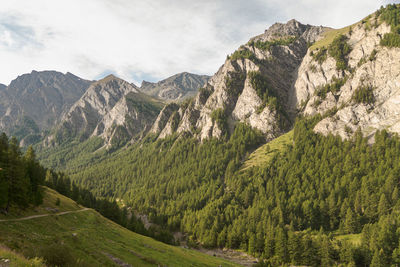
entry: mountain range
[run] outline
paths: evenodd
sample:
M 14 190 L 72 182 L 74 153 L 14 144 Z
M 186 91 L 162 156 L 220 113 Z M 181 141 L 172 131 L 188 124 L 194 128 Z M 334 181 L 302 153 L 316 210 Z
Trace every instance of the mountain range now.
M 390 32 L 390 27 L 383 23 L 371 29 L 364 26 L 375 23 L 375 18 L 371 17 L 339 31 L 320 26 L 305 25 L 293 19 L 285 24 L 276 23 L 262 34 L 251 39 L 228 57 L 226 61 L 212 77 L 181 73 L 156 83 L 143 82 L 140 88 L 112 75 L 98 81 L 87 81 L 69 73 L 65 74 L 49 71 L 22 75 L 1 91 L 1 129 L 21 139 L 23 144 L 32 144 L 44 138 L 44 145 L 51 146 L 77 138 L 82 141 L 95 136 L 103 137 L 106 146 L 137 140 L 150 132 L 163 138 L 174 133 L 187 133 L 198 136 L 201 140 L 212 137 L 219 137 L 231 133 L 236 122 L 244 122 L 263 132 L 267 141 L 277 137 L 291 128 L 296 117 L 300 114 L 308 115 L 323 114 L 335 108 L 334 116 L 328 116 L 316 126 L 315 131 L 326 134 L 333 133 L 347 138 L 360 127 L 366 135 L 372 136 L 376 130 L 387 129 L 393 132 L 398 132 L 397 120 L 396 91 L 396 65 L 397 51 L 379 45 L 383 36 Z M 338 46 L 346 44 L 350 47 L 345 55 L 332 55 L 322 44 L 333 41 L 338 36 L 344 36 Z M 355 91 L 373 87 L 374 103 L 365 103 L 354 101 Z M 344 65 L 339 67 L 335 57 L 341 57 Z
M 78 137 L 82 140 L 91 136 L 102 136 L 109 145 L 113 136 L 117 135 L 119 139 L 130 139 L 148 130 L 158 113 L 163 101 L 179 101 L 195 93 L 208 80 L 208 76 L 185 73 L 178 74 L 157 83 L 143 82 L 141 89 L 112 75 L 106 77 L 98 81 L 90 81 L 82 79 L 70 73 L 65 74 L 54 71 L 32 71 L 32 73 L 19 76 L 8 85 L 0 85 L 1 102 L 0 107 L 0 130 L 15 136 L 20 139 L 23 146 L 35 143 L 44 138 L 44 143 L 48 146 Z M 150 113 L 143 113 L 141 109 L 148 111 Z
M 276 23 L 232 52 L 213 76 L 181 73 L 156 83 L 143 82 L 140 87 L 112 75 L 97 81 L 87 81 L 69 73 L 37 72 L 22 75 L 6 86 L 0 86 L 0 129 L 21 139 L 21 145 L 33 144 L 43 165 L 66 173 L 79 186 L 86 189 L 98 197 L 117 201 L 154 226 L 170 232 L 169 238 L 192 247 L 240 249 L 260 259 L 260 266 L 333 266 L 342 264 L 352 266 L 388 266 L 400 263 L 400 197 L 399 193 L 400 153 L 400 60 L 400 5 L 388 5 L 350 26 L 340 29 L 302 24 L 294 19 L 284 23 Z

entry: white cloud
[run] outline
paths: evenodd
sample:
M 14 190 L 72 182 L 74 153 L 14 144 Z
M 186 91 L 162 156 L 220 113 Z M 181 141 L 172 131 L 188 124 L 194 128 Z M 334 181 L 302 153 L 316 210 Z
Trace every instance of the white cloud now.
M 11 38 L 11 33 L 9 31 L 5 30 L 4 30 L 0 36 L 0 43 L 4 44 L 5 46 L 12 47 L 14 44 L 15 43 L 12 37 Z
M 184 0 L 167 1 L 159 0 L 148 1 L 130 0 L 71 0 L 67 1 L 37 0 L 0 0 L 0 82 L 8 83 L 18 75 L 35 70 L 53 69 L 64 72 L 69 71 L 86 79 L 94 79 L 108 72 L 112 72 L 130 81 L 140 82 L 142 78 L 161 79 L 182 71 L 188 71 L 198 73 L 213 74 L 223 62 L 226 56 L 251 37 L 264 31 L 266 27 L 276 21 L 286 21 L 293 18 L 306 23 L 336 27 L 340 27 L 353 23 L 372 12 L 387 1 L 365 0 L 350 1 L 346 0 L 325 1 L 317 0 L 296 1 L 292 0 L 206 0 L 202 1 Z

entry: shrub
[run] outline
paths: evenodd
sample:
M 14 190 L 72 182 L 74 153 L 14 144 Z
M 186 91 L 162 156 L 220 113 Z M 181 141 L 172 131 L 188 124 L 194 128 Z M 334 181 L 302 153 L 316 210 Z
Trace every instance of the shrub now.
M 230 56 L 228 56 L 228 59 L 232 61 L 244 59 L 248 59 L 252 61 L 257 61 L 257 59 L 253 52 L 249 51 L 251 50 L 240 48 L 242 49 L 237 50 Z
M 245 73 L 241 72 L 230 72 L 225 78 L 225 83 L 227 90 L 227 94 L 228 92 L 229 96 L 236 98 L 238 97 L 241 91 L 244 86 L 244 84 L 246 77 Z
M 346 70 L 348 66 L 347 65 L 347 61 L 348 61 L 347 57 L 351 51 L 351 46 L 347 43 L 348 37 L 344 35 L 338 35 L 329 46 L 328 49 L 329 55 L 333 57 L 336 61 L 336 66 L 337 70 Z
M 275 93 L 272 89 L 266 77 L 263 76 L 260 72 L 252 71 L 253 72 L 248 72 L 248 76 L 252 87 L 256 92 L 259 97 L 262 101 L 262 105 L 259 108 L 258 112 L 261 112 L 267 104 L 271 108 L 277 111 L 278 105 L 277 97 Z
M 369 61 L 374 61 L 376 58 L 377 51 L 374 49 L 371 53 L 369 57 Z
M 390 4 L 385 7 L 384 9 L 383 7 L 376 13 L 380 16 L 380 20 L 387 23 L 387 24 L 391 26 L 391 33 L 386 33 L 380 43 L 382 46 L 391 47 L 400 47 L 400 8 L 398 5 L 394 4 Z
M 312 50 L 311 55 L 315 61 L 316 61 L 320 64 L 322 64 L 327 58 L 327 49 L 324 47 L 323 47 L 319 49 L 314 53 Z
M 325 99 L 327 95 L 327 93 L 331 92 L 334 94 L 338 92 L 339 92 L 340 88 L 345 84 L 347 80 L 347 76 L 343 77 L 345 78 L 338 78 L 334 77 L 332 78 L 332 82 L 323 86 L 318 87 L 315 92 L 314 94 L 318 96 L 323 99 Z
M 396 33 L 386 33 L 380 42 L 380 43 L 382 46 L 391 47 L 400 47 L 400 35 Z
M 225 109 L 221 108 L 214 110 L 211 115 L 211 118 L 218 126 L 223 132 L 227 130 L 227 118 Z
M 387 23 L 388 24 L 392 27 L 392 29 L 397 26 L 400 25 L 400 9 L 398 5 L 394 4 L 390 4 L 385 7 L 386 8 L 381 7 L 381 8 L 377 13 L 379 16 L 380 14 L 380 20 Z
M 371 86 L 367 85 L 368 86 L 362 86 L 356 89 L 353 94 L 352 99 L 353 100 L 357 103 L 371 104 L 374 103 L 375 99 L 373 93 L 373 89 Z

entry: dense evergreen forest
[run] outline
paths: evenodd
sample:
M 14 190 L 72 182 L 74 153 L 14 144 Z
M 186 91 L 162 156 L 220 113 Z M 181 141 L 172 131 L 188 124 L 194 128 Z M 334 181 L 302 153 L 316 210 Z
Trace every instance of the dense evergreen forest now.
M 4 133 L 0 135 L 0 211 L 7 213 L 9 210 L 10 206 L 14 205 L 22 208 L 26 208 L 31 204 L 36 205 L 41 204 L 43 196 L 42 195 L 42 188 L 39 186 L 43 183 L 45 169 L 37 162 L 34 150 L 30 146 L 27 150 L 25 154 L 22 153 L 17 139 L 13 138 L 9 139 Z
M 97 195 L 111 198 L 120 197 L 134 209 L 140 213 L 149 215 L 150 220 L 173 231 L 184 231 L 188 236 L 188 243 L 193 246 L 241 248 L 256 256 L 265 259 L 265 264 L 275 266 L 283 263 L 300 265 L 327 266 L 338 262 L 361 266 L 385 266 L 400 261 L 399 236 L 399 212 L 400 139 L 396 136 L 391 136 L 385 131 L 376 133 L 374 144 L 370 145 L 360 132 L 356 132 L 353 139 L 345 140 L 331 135 L 326 137 L 313 133 L 312 128 L 322 117 L 318 117 L 300 119 L 295 123 L 293 144 L 284 148 L 268 165 L 242 170 L 241 165 L 247 154 L 262 142 L 261 134 L 243 124 L 238 124 L 234 132 L 226 142 L 213 139 L 200 143 L 194 138 L 171 137 L 164 140 L 155 140 L 150 137 L 142 143 L 99 163 L 73 174 L 74 180 Z M 336 236 L 356 234 L 362 244 L 340 240 Z

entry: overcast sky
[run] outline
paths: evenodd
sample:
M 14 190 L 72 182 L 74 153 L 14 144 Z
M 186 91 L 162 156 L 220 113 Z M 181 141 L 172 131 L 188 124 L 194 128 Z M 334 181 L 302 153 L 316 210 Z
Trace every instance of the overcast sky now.
M 113 73 L 122 78 L 140 85 L 142 80 L 156 81 L 183 71 L 212 75 L 223 63 L 227 55 L 254 36 L 261 33 L 274 22 L 285 22 L 293 18 L 305 23 L 339 28 L 353 23 L 373 12 L 382 5 L 400 1 L 376 0 L 203 0 L 155 0 L 151 1 L 139 0 L 0 0 L 0 82 L 6 84 L 19 75 L 34 70 L 55 70 L 63 72 L 71 72 L 85 79 L 99 79 L 108 74 Z

